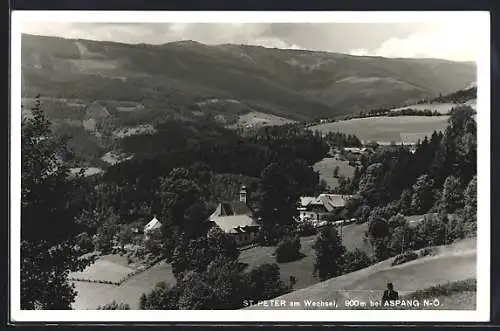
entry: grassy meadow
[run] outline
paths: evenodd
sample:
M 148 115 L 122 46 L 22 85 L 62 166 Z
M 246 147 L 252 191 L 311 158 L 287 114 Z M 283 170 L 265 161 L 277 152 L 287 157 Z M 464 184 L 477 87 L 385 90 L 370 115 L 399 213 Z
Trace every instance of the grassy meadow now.
M 330 189 L 333 189 L 337 187 L 339 183 L 337 178 L 334 177 L 334 170 L 338 165 L 339 169 L 338 175 L 348 178 L 352 178 L 354 176 L 354 172 L 355 168 L 349 165 L 349 161 L 343 161 L 335 157 L 327 157 L 313 165 L 314 170 L 319 173 L 320 179 L 324 179 Z
M 391 117 L 385 116 L 383 117 L 375 117 L 355 119 L 322 124 L 317 125 L 310 128 L 312 130 L 318 130 L 322 133 L 335 132 L 341 132 L 347 134 L 355 134 L 360 140 L 368 142 L 375 141 L 382 143 L 388 143 L 392 142 L 401 143 L 401 134 L 405 135 L 417 133 L 427 133 L 431 135 L 433 131 L 443 131 L 447 125 L 448 116 L 399 116 Z

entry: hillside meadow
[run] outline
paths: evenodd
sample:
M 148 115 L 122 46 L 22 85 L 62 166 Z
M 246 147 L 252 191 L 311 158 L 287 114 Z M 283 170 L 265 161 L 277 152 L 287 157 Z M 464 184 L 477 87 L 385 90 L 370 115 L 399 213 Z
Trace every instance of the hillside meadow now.
M 314 170 L 318 172 L 321 179 L 325 180 L 328 188 L 332 189 L 336 188 L 339 184 L 339 180 L 334 175 L 334 169 L 338 166 L 339 168 L 338 175 L 348 178 L 352 178 L 354 175 L 355 168 L 349 165 L 349 161 L 343 161 L 335 157 L 327 157 L 316 163 L 313 165 Z
M 387 282 L 391 280 L 401 297 L 412 296 L 423 291 L 433 293 L 429 289 L 441 285 L 447 287 L 449 283 L 462 282 L 468 282 L 476 277 L 476 239 L 465 239 L 452 244 L 436 247 L 438 254 L 421 258 L 396 266 L 392 266 L 393 257 L 363 269 L 318 283 L 309 287 L 300 289 L 277 298 L 274 300 L 297 301 L 302 302 L 306 300 L 336 301 L 338 303 L 343 303 L 347 300 L 352 299 L 366 302 L 380 300 L 382 294 L 386 287 Z M 442 302 L 441 309 L 465 309 L 470 310 L 475 308 L 475 302 L 464 298 L 464 292 L 457 291 L 450 296 L 442 295 L 437 291 L 433 291 Z M 319 306 L 306 308 L 302 305 L 294 307 L 287 306 L 279 309 L 325 309 Z M 274 309 L 254 306 L 248 309 Z M 473 288 L 465 286 L 468 295 Z M 440 291 L 446 293 L 451 291 Z
M 429 137 L 435 131 L 441 131 L 445 129 L 447 125 L 448 116 L 400 116 L 390 117 L 384 116 L 380 117 L 361 118 L 322 124 L 310 127 L 310 130 L 319 131 L 323 134 L 330 132 L 340 132 L 346 134 L 355 134 L 361 140 L 367 142 L 372 141 L 376 141 L 380 143 L 385 144 L 392 142 L 401 143 L 401 134 L 406 135 L 428 133 Z
M 402 107 L 391 109 L 391 111 L 399 111 L 405 109 L 412 109 L 424 111 L 426 110 L 437 111 L 442 114 L 448 114 L 451 110 L 453 108 L 459 106 L 455 103 L 426 103 L 424 104 L 418 104 Z M 474 99 L 475 100 L 470 100 L 465 103 L 470 106 L 474 109 L 476 109 L 476 100 Z

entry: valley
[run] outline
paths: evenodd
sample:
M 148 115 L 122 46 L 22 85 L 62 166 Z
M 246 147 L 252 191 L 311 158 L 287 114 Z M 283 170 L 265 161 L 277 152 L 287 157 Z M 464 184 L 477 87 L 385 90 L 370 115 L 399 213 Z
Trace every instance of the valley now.
M 326 300 L 375 299 L 391 280 L 404 298 L 449 282 L 464 282 L 475 289 L 477 211 L 476 64 L 435 59 L 391 58 L 231 44 L 205 44 L 187 40 L 154 45 L 23 35 L 22 44 L 22 184 L 23 192 L 22 247 L 38 253 L 22 261 L 25 274 L 45 268 L 42 263 L 64 260 L 64 278 L 75 286 L 76 299 L 44 297 L 37 277 L 26 278 L 23 287 L 33 289 L 22 304 L 30 308 L 37 307 L 37 296 L 46 301 L 44 308 L 112 309 L 117 302 L 131 309 L 245 309 L 247 299 Z M 464 299 L 462 290 L 440 295 L 452 306 L 472 310 L 475 303 Z

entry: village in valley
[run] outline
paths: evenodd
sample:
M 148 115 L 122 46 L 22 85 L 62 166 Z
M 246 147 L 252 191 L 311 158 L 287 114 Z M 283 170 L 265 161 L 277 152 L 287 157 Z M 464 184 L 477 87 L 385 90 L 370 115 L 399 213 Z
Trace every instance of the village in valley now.
M 23 54 L 21 276 L 21 309 L 127 310 L 268 309 L 259 304 L 271 299 L 280 302 L 319 302 L 380 301 L 388 283 L 393 283 L 401 299 L 414 300 L 437 298 L 446 309 L 476 309 L 477 143 L 475 64 L 436 60 L 407 60 L 239 45 L 206 45 L 188 40 L 153 46 L 23 35 Z

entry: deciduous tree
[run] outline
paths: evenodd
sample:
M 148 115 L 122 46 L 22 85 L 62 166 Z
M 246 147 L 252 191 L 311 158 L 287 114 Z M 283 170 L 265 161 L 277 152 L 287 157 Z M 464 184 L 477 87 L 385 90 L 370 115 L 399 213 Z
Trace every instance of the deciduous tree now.
M 425 174 L 419 177 L 416 182 L 413 186 L 412 191 L 413 189 L 412 201 L 411 205 L 413 212 L 419 214 L 423 214 L 429 211 L 432 207 L 434 203 L 434 190 L 433 192 L 434 185 L 434 181 L 429 175 Z
M 73 284 L 68 283 L 68 272 L 82 270 L 91 260 L 78 258 L 82 253 L 75 242 L 77 230 L 74 220 L 76 216 L 71 207 L 75 191 L 79 183 L 80 177 L 68 181 L 70 163 L 65 141 L 54 136 L 51 130 L 51 123 L 46 119 L 38 98 L 32 111 L 33 117 L 22 121 L 21 158 L 21 275 L 21 309 L 69 309 L 76 295 Z
M 463 195 L 462 186 L 460 179 L 452 175 L 447 177 L 444 183 L 443 190 L 442 190 L 438 208 L 441 211 L 445 213 L 453 213 L 458 209 L 463 207 L 464 199 Z

